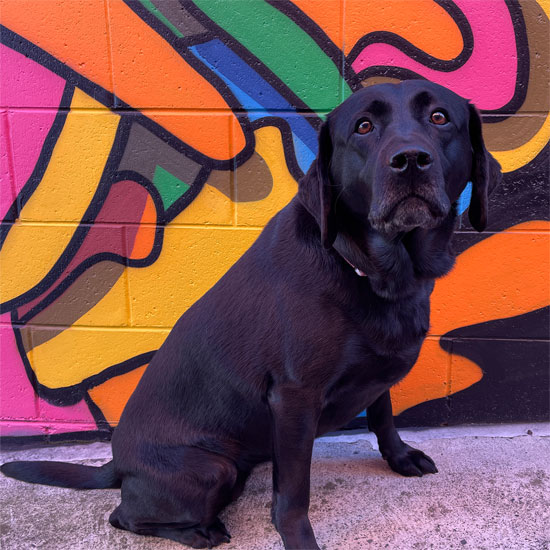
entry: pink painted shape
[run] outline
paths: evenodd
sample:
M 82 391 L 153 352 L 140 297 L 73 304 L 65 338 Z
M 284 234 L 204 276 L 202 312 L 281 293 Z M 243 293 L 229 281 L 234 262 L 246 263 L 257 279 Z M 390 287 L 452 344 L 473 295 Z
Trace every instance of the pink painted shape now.
M 20 421 L 6 421 L 0 420 L 0 434 L 3 436 L 12 436 L 21 437 L 41 435 L 51 435 L 55 434 L 88 431 L 97 431 L 97 426 L 93 423 L 82 424 L 80 423 L 47 423 Z
M 66 82 L 54 73 L 32 60 L 4 45 L 0 45 L 0 106 L 8 111 L 9 135 L 11 142 L 11 153 L 4 138 L 0 143 L 1 150 L 0 154 L 11 166 L 11 185 L 2 184 L 0 192 L 0 219 L 4 217 L 6 211 L 13 202 L 13 192 L 18 193 L 25 184 L 34 169 L 46 137 L 55 119 Z M 22 108 L 39 108 L 40 110 L 21 111 Z M 3 125 L 2 134 L 6 133 Z
M 399 67 L 411 70 L 425 78 L 452 89 L 455 93 L 472 100 L 480 109 L 495 110 L 505 105 L 512 99 L 515 89 L 518 63 L 514 30 L 510 14 L 504 1 L 455 0 L 456 4 L 464 13 L 472 29 L 474 40 L 474 48 L 471 57 L 463 66 L 452 72 L 442 72 L 431 69 L 411 59 L 395 47 L 385 44 L 371 44 L 364 49 L 352 64 L 353 69 L 357 73 L 369 67 L 378 65 Z
M 9 147 L 8 136 L 9 132 L 7 111 L 0 109 L 0 220 L 3 219 L 8 209 L 15 200 L 15 196 L 13 182 L 10 156 L 9 151 Z
M 20 355 L 17 346 L 9 314 L 2 314 L 0 318 L 0 405 L 0 419 L 20 419 L 25 420 L 36 419 L 38 415 L 38 409 L 35 397 L 35 393 L 29 381 Z
M 46 432 L 55 433 L 75 431 L 75 426 L 80 426 L 80 430 L 97 429 L 96 425 L 87 405 L 83 400 L 74 405 L 66 407 L 59 407 L 52 405 L 37 397 L 30 383 L 18 350 L 9 314 L 2 314 L 0 318 L 0 419 L 2 427 L 2 435 L 26 435 L 41 434 Z

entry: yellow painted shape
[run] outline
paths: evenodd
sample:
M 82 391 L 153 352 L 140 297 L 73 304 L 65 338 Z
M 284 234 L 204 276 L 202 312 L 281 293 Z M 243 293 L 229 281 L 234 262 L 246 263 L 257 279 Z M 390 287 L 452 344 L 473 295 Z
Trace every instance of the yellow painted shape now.
M 169 331 L 119 330 L 114 330 L 78 328 L 69 328 L 50 340 L 32 349 L 29 357 L 39 383 L 51 388 L 57 388 L 75 385 L 90 377 L 99 373 L 111 366 L 143 353 L 158 349 L 167 336 Z
M 165 231 L 164 245 L 159 259 L 147 268 L 129 268 L 104 298 L 83 316 L 79 319 L 78 324 L 99 325 L 112 307 L 120 307 L 120 301 L 124 291 L 124 281 L 126 274 L 130 282 L 133 324 L 166 327 L 166 330 L 114 330 L 78 328 L 71 327 L 30 351 L 29 360 L 41 384 L 51 388 L 71 386 L 112 366 L 140 354 L 158 349 L 181 314 L 205 293 L 247 249 L 259 234 L 257 230 L 232 230 L 172 227 L 168 226 Z M 173 223 L 179 223 L 177 217 Z
M 224 194 L 214 187 L 207 184 L 205 184 L 198 195 L 193 201 L 177 218 L 178 223 L 183 224 L 198 224 L 231 225 L 233 220 L 233 202 Z
M 128 308 L 127 285 L 127 270 L 125 270 L 101 300 L 74 322 L 72 326 L 123 326 L 128 324 L 128 319 L 129 315 Z
M 46 226 L 26 225 L 17 222 L 10 230 L 0 252 L 0 302 L 3 303 L 16 297 L 29 290 L 39 283 L 52 267 L 64 250 L 74 233 L 75 227 L 47 225 Z
M 58 140 L 43 178 L 38 187 L 23 208 L 20 215 L 21 221 L 49 221 L 80 222 L 95 193 L 113 144 L 120 117 L 109 110 L 80 90 L 76 89 L 71 104 L 71 108 L 61 134 Z M 93 111 L 81 111 L 77 109 L 93 109 Z
M 47 275 L 66 248 L 77 227 L 29 227 L 24 224 L 29 221 L 79 222 L 93 199 L 111 149 L 120 117 L 112 113 L 77 88 L 74 94 L 69 113 L 40 184 L 24 206 L 20 216 L 21 220 L 10 229 L 0 253 L 1 302 L 12 299 L 34 287 Z M 94 112 L 73 111 L 73 109 L 85 109 L 94 106 Z
M 547 17 L 550 19 L 550 0 L 537 0 L 539 5 L 542 7 Z
M 550 114 L 548 114 L 542 126 L 532 139 L 516 149 L 505 151 L 496 151 L 490 152 L 500 164 L 503 172 L 510 172 L 518 169 L 526 165 L 536 157 L 550 140 Z
M 172 227 L 180 222 L 179 215 L 165 230 L 162 252 L 157 261 L 147 268 L 129 268 L 129 285 L 131 300 L 131 319 L 133 325 L 171 327 L 184 312 L 216 283 L 250 246 L 259 234 L 261 230 L 228 228 Z
M 297 183 L 288 170 L 286 163 L 280 130 L 275 127 L 267 126 L 255 131 L 256 151 L 265 161 L 272 175 L 273 185 L 271 192 L 267 197 L 259 201 L 236 203 L 237 225 L 248 225 L 263 226 L 282 208 L 294 197 L 298 189 Z M 237 189 L 239 184 L 237 179 Z

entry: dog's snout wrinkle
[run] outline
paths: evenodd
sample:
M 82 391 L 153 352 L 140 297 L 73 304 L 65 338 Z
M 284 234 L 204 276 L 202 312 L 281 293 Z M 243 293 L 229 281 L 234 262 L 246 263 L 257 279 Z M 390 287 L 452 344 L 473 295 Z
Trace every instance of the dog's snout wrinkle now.
M 403 173 L 407 171 L 412 167 L 414 167 L 419 170 L 424 171 L 429 169 L 433 163 L 433 158 L 430 153 L 421 149 L 404 149 L 406 150 L 401 150 L 390 157 L 389 165 L 392 171 L 398 173 Z

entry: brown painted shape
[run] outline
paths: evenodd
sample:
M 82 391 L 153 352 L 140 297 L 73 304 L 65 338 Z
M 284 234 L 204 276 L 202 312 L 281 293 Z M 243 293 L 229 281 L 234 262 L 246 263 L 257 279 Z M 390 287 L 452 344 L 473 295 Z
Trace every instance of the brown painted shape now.
M 204 33 L 206 30 L 179 2 L 178 0 L 152 0 L 153 5 L 186 37 L 188 37 Z
M 31 319 L 32 325 L 47 325 L 61 327 L 57 329 L 53 328 L 42 329 L 33 327 L 32 348 L 40 345 L 56 336 L 94 307 L 110 290 L 124 271 L 124 266 L 113 262 L 104 261 L 90 267 L 81 275 L 53 302 Z
M 197 163 L 176 150 L 145 128 L 139 124 L 133 124 L 129 135 L 124 153 L 119 166 L 119 170 L 132 170 L 139 173 L 152 182 L 156 166 L 160 166 L 185 183 L 191 185 L 199 173 L 201 166 Z
M 114 377 L 99 385 L 89 390 L 89 395 L 96 405 L 99 407 L 107 421 L 112 425 L 118 424 L 122 412 L 128 400 L 135 389 L 147 366 L 146 364 L 127 373 Z
M 234 178 L 234 173 L 229 171 L 212 170 L 208 178 L 206 183 L 211 186 L 214 187 L 222 193 L 231 200 L 235 202 L 234 186 L 233 182 Z
M 543 9 L 535 2 L 531 0 L 520 0 L 528 38 L 530 67 L 528 87 L 525 100 L 518 113 L 547 114 L 550 109 L 550 50 L 549 46 L 550 22 Z M 512 116 L 501 122 L 484 125 L 484 137 L 488 148 L 492 151 L 505 151 L 515 149 L 530 141 L 543 125 L 545 117 L 541 116 Z
M 20 330 L 21 339 L 24 351 L 26 355 L 32 348 L 32 331 L 31 327 L 22 326 Z
M 261 200 L 267 197 L 270 193 L 273 187 L 273 178 L 265 160 L 255 151 L 248 161 L 238 168 L 235 175 L 235 182 L 236 194 L 235 198 L 236 202 L 248 202 Z
M 362 87 L 366 87 L 378 84 L 387 83 L 399 83 L 400 79 L 389 77 L 379 76 L 375 76 L 366 79 L 361 82 Z
M 258 153 L 254 152 L 250 158 L 233 173 L 233 177 L 229 177 L 227 172 L 213 170 L 208 178 L 207 183 L 220 191 L 234 202 L 252 202 L 265 199 L 271 192 L 273 185 L 273 178 L 265 160 Z

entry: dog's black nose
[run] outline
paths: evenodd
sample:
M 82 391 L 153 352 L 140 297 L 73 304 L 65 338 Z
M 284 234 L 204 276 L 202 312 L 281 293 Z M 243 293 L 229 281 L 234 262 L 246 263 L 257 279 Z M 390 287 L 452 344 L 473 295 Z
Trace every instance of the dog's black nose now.
M 420 170 L 425 170 L 429 169 L 433 161 L 432 156 L 426 151 L 418 149 L 412 149 L 408 150 L 403 150 L 399 151 L 391 157 L 389 164 L 391 168 L 394 172 L 402 173 L 406 171 L 411 167 L 415 167 Z

